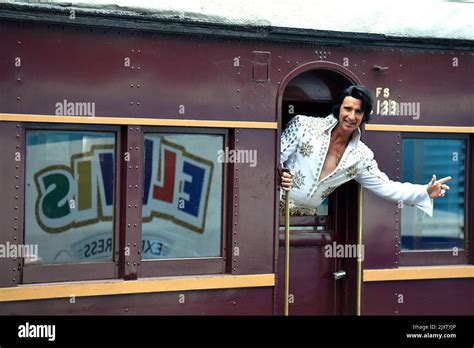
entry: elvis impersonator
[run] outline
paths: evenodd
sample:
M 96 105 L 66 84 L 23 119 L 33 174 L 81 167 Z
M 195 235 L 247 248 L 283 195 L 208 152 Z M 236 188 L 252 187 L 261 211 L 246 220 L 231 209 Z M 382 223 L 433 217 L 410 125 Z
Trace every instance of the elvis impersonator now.
M 372 191 L 377 195 L 389 200 L 415 206 L 420 209 L 431 217 L 433 213 L 433 198 L 444 197 L 445 193 L 450 188 L 445 183 L 452 178 L 448 176 L 436 181 L 435 174 L 427 185 L 395 182 L 390 180 L 385 173 L 380 171 L 373 153 L 360 139 L 360 131 L 359 126 L 365 122 L 369 122 L 373 101 L 370 91 L 364 87 L 353 85 L 344 90 L 336 100 L 333 109 L 333 113 L 324 118 L 311 117 L 298 115 L 291 119 L 281 138 L 281 166 L 290 170 L 281 173 L 281 185 L 284 191 L 291 191 L 290 210 L 290 215 L 315 215 L 317 207 L 339 186 L 350 180 L 354 179 L 364 187 Z

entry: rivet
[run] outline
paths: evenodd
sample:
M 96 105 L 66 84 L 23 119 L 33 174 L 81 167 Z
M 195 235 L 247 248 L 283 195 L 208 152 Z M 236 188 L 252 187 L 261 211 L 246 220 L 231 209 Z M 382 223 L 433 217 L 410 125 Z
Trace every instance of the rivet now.
M 128 227 L 131 227 L 131 224 L 128 224 Z
M 20 82 L 21 80 L 21 78 L 17 78 L 17 81 Z
M 14 187 L 17 189 L 19 189 L 19 186 L 17 185 Z
M 16 278 L 13 278 L 13 282 L 16 282 Z
M 19 41 L 18 40 L 18 44 L 21 44 L 23 42 Z
M 17 237 L 14 237 L 15 242 L 17 239 Z
M 134 49 L 131 49 L 131 52 L 134 53 Z
M 137 88 L 140 88 L 140 85 L 137 85 Z
M 140 70 L 142 68 L 139 66 L 138 65 L 137 70 Z
M 20 147 L 20 145 L 16 145 L 16 148 L 19 149 Z
M 140 105 L 140 102 L 137 102 L 137 105 Z
M 141 53 L 141 50 L 140 49 L 136 52 Z
M 16 134 L 16 138 L 19 138 L 21 136 L 18 134 Z
M 130 105 L 133 105 L 135 103 L 131 102 L 130 101 Z
M 139 131 L 139 128 L 137 126 L 136 131 Z
M 135 85 L 131 84 L 130 87 L 133 88 L 134 86 Z
M 17 123 L 16 128 L 20 128 L 20 125 L 18 124 Z
M 240 106 L 238 105 L 235 107 L 238 109 L 240 109 Z

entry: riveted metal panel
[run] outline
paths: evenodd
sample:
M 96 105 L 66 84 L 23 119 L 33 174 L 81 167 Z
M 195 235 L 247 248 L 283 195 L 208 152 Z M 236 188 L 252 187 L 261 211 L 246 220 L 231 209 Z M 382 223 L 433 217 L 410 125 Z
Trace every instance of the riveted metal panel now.
M 123 164 L 123 183 L 121 190 L 124 204 L 123 205 L 121 226 L 121 239 L 124 243 L 120 246 L 119 257 L 124 261 L 120 263 L 123 268 L 121 273 L 126 280 L 137 279 L 141 258 L 141 224 L 142 218 L 141 214 L 142 202 L 142 192 L 140 184 L 143 172 L 143 140 L 141 127 L 135 126 L 130 126 L 126 128 L 126 135 L 124 141 L 124 153 L 117 156 L 119 161 Z
M 474 300 L 472 294 L 474 290 L 474 282 L 470 279 L 445 279 L 441 280 L 425 280 L 395 281 L 363 283 L 364 293 L 362 308 L 362 315 L 472 315 L 474 312 Z
M 2 195 L 0 202 L 0 220 L 2 223 L 0 229 L 0 244 L 2 247 L 2 254 L 5 253 L 0 258 L 0 287 L 9 287 L 17 285 L 20 281 L 20 270 L 23 264 L 23 260 L 10 253 L 14 250 L 20 250 L 19 247 L 23 242 L 24 215 L 23 211 L 24 197 L 24 181 L 23 172 L 25 167 L 24 163 L 25 157 L 23 130 L 20 124 L 12 122 L 0 122 L 0 147 L 2 150 L 0 154 L 1 163 L 0 170 L 0 191 Z
M 272 288 L 250 288 L 248 289 L 234 289 L 199 291 L 191 291 L 160 293 L 138 294 L 92 297 L 77 297 L 72 304 L 69 298 L 49 300 L 13 302 L 2 303 L 0 310 L 0 315 L 105 315 L 272 315 Z
M 234 271 L 238 274 L 267 273 L 273 273 L 274 244 L 275 232 L 274 217 L 276 213 L 274 206 L 275 177 L 274 172 L 276 165 L 274 158 L 273 130 L 253 130 L 241 129 L 236 131 L 235 148 L 241 151 L 250 151 L 256 153 L 256 162 L 254 167 L 252 163 L 235 163 L 234 195 L 238 195 L 238 210 L 235 210 L 233 215 L 237 236 L 232 243 L 239 248 L 238 268 Z
M 362 242 L 365 247 L 365 256 L 363 267 L 368 269 L 377 268 L 393 268 L 398 267 L 400 247 L 399 214 L 400 215 L 397 203 L 380 198 L 370 191 L 363 189 L 363 207 Z M 400 168 L 401 148 L 399 134 L 395 133 L 377 132 L 370 132 L 370 138 L 366 137 L 366 143 L 374 152 L 374 156 L 377 161 L 380 170 L 386 173 L 390 179 L 396 181 L 400 180 Z

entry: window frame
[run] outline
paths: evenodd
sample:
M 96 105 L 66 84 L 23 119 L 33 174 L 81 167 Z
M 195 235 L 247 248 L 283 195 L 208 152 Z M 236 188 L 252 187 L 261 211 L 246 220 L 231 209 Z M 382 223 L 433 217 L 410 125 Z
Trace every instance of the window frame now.
M 399 266 L 423 266 L 446 265 L 458 265 L 473 263 L 473 230 L 472 225 L 474 220 L 471 203 L 472 197 L 472 190 L 474 183 L 473 177 L 472 177 L 474 161 L 472 160 L 474 143 L 472 135 L 461 133 L 419 133 L 401 132 L 401 145 L 404 139 L 417 139 L 464 140 L 466 143 L 465 178 L 464 213 L 464 249 L 458 250 L 458 255 L 454 257 L 452 249 L 446 250 L 402 250 L 400 241 L 399 250 Z M 401 241 L 402 234 L 401 227 L 401 215 L 398 223 L 399 239 Z M 403 170 L 403 146 L 401 146 L 401 171 Z
M 114 195 L 114 213 L 112 234 L 113 242 L 112 260 L 107 261 L 80 263 L 48 264 L 31 264 L 25 265 L 23 258 L 19 260 L 21 265 L 21 272 L 19 284 L 26 284 L 90 280 L 109 279 L 117 279 L 119 276 L 119 259 L 118 255 L 120 230 L 120 216 L 121 196 L 120 192 L 121 179 L 120 175 L 121 167 L 118 154 L 122 152 L 121 146 L 122 138 L 121 126 L 112 125 L 63 124 L 50 123 L 22 123 L 22 132 L 24 148 L 22 154 L 25 163 L 22 172 L 24 184 L 23 211 L 26 216 L 26 193 L 27 147 L 26 141 L 28 132 L 35 131 L 60 131 L 83 132 L 109 132 L 115 134 L 115 172 Z M 24 223 L 20 237 L 23 242 L 26 238 L 26 230 Z
M 232 206 L 229 202 L 229 185 L 233 185 L 229 177 L 230 171 L 229 167 L 233 163 L 222 163 L 222 178 L 221 231 L 221 237 L 220 250 L 221 256 L 213 257 L 182 258 L 160 259 L 141 259 L 140 256 L 138 275 L 140 277 L 181 276 L 189 275 L 212 274 L 225 274 L 227 267 L 226 260 L 229 259 L 226 255 L 227 252 L 226 247 L 229 237 L 227 231 L 229 230 L 228 223 L 232 214 Z M 188 128 L 168 126 L 143 126 L 141 133 L 141 144 L 144 144 L 145 133 L 159 133 L 200 135 L 219 135 L 223 136 L 223 147 L 234 148 L 231 143 L 229 129 L 217 128 Z M 139 187 L 143 196 L 143 175 L 141 175 Z M 139 239 L 141 244 L 143 228 L 139 231 Z M 142 219 L 142 213 L 140 208 L 140 219 Z

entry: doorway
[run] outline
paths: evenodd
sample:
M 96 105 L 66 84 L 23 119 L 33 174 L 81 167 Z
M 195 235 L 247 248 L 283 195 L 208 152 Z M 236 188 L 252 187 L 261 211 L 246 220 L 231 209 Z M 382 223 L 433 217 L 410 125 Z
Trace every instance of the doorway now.
M 357 245 L 358 237 L 358 183 L 351 181 L 341 186 L 326 199 L 322 206 L 318 207 L 317 215 L 295 215 L 290 217 L 290 258 L 289 315 L 357 315 L 357 258 L 345 258 L 330 256 L 325 252 L 336 246 Z M 283 131 L 291 118 L 297 115 L 303 115 L 315 117 L 324 117 L 332 113 L 332 105 L 337 94 L 350 85 L 359 83 L 357 78 L 333 68 L 314 67 L 303 69 L 299 74 L 291 73 L 286 86 L 282 84 L 280 118 Z M 276 293 L 276 314 L 283 315 L 284 277 L 284 213 L 280 213 L 279 225 L 278 274 Z

